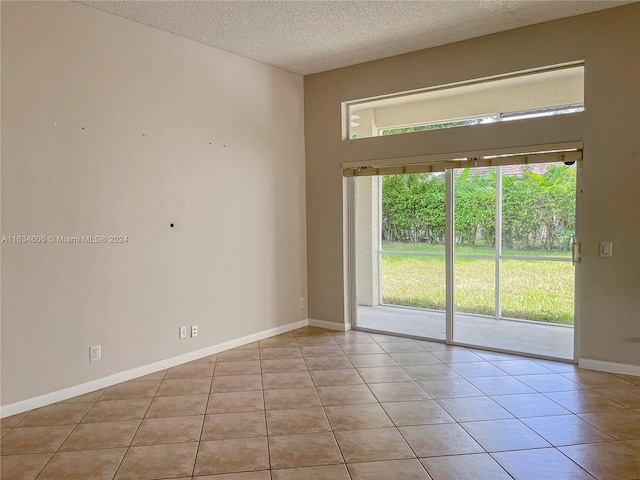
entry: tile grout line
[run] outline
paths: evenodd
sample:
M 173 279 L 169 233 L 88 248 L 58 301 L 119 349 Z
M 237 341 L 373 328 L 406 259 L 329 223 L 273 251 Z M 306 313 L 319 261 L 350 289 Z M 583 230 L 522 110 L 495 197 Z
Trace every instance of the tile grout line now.
M 373 396 L 376 400 L 376 404 L 380 407 L 388 419 L 395 429 L 398 434 L 403 440 L 405 444 L 411 451 L 423 470 L 428 475 L 424 466 L 420 461 L 415 451 L 409 444 L 400 431 L 398 426 L 396 424 L 391 418 L 388 413 L 384 408 L 379 400 L 371 389 L 369 385 L 362 376 L 360 372 L 355 366 L 342 347 L 339 343 L 339 346 L 359 376 L 367 387 L 369 391 Z M 381 347 L 385 354 L 389 356 L 396 364 L 396 365 L 400 366 L 394 358 L 392 357 Z M 379 346 L 378 341 L 377 343 L 374 339 L 375 345 Z M 350 477 L 352 475 L 347 466 Z M 333 427 L 330 423 L 330 426 L 333 432 Z M 365 366 L 360 368 L 366 368 Z M 334 432 L 334 438 L 335 436 L 335 430 Z M 345 460 L 345 466 L 346 464 L 346 458 Z
M 316 393 L 319 399 L 322 406 L 323 412 L 333 436 L 334 440 L 335 441 L 343 461 L 344 467 L 347 472 L 348 477 L 353 480 L 353 476 L 349 468 L 345 457 L 339 442 L 338 442 L 334 428 L 326 412 L 325 406 L 322 400 L 318 391 L 318 387 L 314 382 Z M 344 351 L 341 345 L 337 343 L 332 335 L 332 338 L 342 352 L 350 363 L 351 363 L 349 358 Z M 364 380 L 359 373 L 356 368 L 356 371 L 364 383 Z
M 396 428 L 396 429 L 403 439 L 410 450 L 411 450 L 419 464 L 426 474 L 430 477 L 430 475 L 423 463 L 420 460 L 420 458 L 415 450 L 409 443 L 405 437 L 400 430 L 400 427 L 389 417 L 389 418 Z M 396 363 L 421 389 L 444 410 L 444 408 L 427 392 L 409 372 L 407 372 L 403 365 L 397 362 L 397 360 L 388 352 L 382 347 L 381 347 L 389 357 L 393 359 Z M 435 357 L 439 364 L 444 364 L 441 360 Z M 429 353 L 422 346 L 418 344 L 424 352 Z M 389 416 L 388 414 L 382 405 L 382 403 L 378 400 L 380 404 L 385 412 Z M 453 417 L 451 417 L 454 421 Z
M 342 459 L 344 467 L 350 479 L 354 479 L 350 471 L 348 468 L 347 463 L 342 450 L 336 436 L 334 428 L 330 421 L 325 409 L 325 406 L 320 396 L 318 389 L 318 387 L 312 379 L 314 384 L 314 388 L 322 409 L 324 415 L 334 440 L 335 444 Z M 343 349 L 338 345 L 341 351 Z M 332 336 L 333 341 L 335 341 Z M 305 361 L 306 364 L 306 358 Z
M 143 423 L 146 416 L 165 378 L 168 371 L 168 368 L 164 373 L 156 390 L 150 402 L 141 419 L 139 424 L 129 442 L 129 444 L 126 448 L 125 452 L 117 466 L 112 477 L 112 480 L 116 478 L 124 461 L 132 446 L 132 444 Z M 104 391 L 100 396 L 100 399 L 104 395 Z
M 98 399 L 93 402 L 92 405 L 82 417 L 75 425 L 75 426 L 60 444 L 56 451 L 52 454 L 51 458 L 47 461 L 35 478 L 36 479 L 43 473 L 47 466 L 51 463 L 62 447 L 71 436 L 91 410 L 95 406 L 106 390 L 105 388 L 102 393 L 98 397 Z M 32 410 L 14 427 L 18 427 L 23 421 L 27 419 L 34 410 Z M 45 406 L 41 408 L 46 408 Z
M 198 445 L 196 451 L 196 455 L 194 459 L 191 476 L 192 478 L 195 477 L 195 471 L 200 451 L 200 447 L 202 442 L 202 437 L 207 419 L 207 415 L 208 407 L 211 397 L 213 385 L 213 380 L 215 376 L 215 371 L 217 368 L 218 362 L 218 358 L 216 354 L 216 359 L 214 363 L 214 368 L 211 377 L 211 381 L 209 386 L 209 390 L 207 394 L 207 400 L 205 404 L 203 417 L 203 421 L 198 441 Z
M 270 439 L 268 423 L 267 416 L 266 399 L 264 385 L 264 381 L 262 365 L 262 353 L 260 348 L 260 344 L 258 341 L 258 352 L 260 372 L 261 392 L 263 400 L 263 412 L 265 424 L 265 428 L 267 453 L 267 459 L 269 467 L 269 478 L 272 478 L 272 465 L 271 458 Z

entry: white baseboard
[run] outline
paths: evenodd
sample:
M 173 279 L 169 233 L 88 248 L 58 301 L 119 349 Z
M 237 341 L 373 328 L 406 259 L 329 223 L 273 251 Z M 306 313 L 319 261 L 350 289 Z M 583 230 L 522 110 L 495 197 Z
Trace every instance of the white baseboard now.
M 349 323 L 344 324 L 342 323 L 331 322 L 309 318 L 308 321 L 309 326 L 311 326 L 333 330 L 343 331 L 347 331 L 351 330 L 351 324 Z
M 596 360 L 591 359 L 579 358 L 578 366 L 582 368 L 606 372 L 620 374 L 636 376 L 640 376 L 640 365 L 623 364 L 619 363 Z
M 149 374 L 179 365 L 230 349 L 251 343 L 306 326 L 310 323 L 306 319 L 277 327 L 195 351 L 135 368 L 77 385 L 3 406 L 0 406 L 0 418 L 3 418 L 48 405 L 104 388 Z

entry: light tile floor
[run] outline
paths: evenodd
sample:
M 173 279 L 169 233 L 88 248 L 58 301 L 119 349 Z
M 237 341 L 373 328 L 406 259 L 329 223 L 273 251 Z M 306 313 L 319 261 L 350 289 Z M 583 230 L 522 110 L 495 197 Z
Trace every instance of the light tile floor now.
M 1 475 L 4 480 L 56 479 L 134 480 L 339 480 L 448 479 L 495 480 L 640 479 L 640 378 L 582 370 L 570 364 L 531 359 L 385 335 L 305 328 L 2 420 Z

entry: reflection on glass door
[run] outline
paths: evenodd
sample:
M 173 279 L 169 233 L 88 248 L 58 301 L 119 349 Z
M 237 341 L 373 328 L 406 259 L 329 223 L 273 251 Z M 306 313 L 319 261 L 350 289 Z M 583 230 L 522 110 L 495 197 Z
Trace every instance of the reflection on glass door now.
M 455 249 L 453 341 L 459 343 L 558 358 L 573 359 L 574 271 L 571 255 L 571 245 L 575 235 L 576 167 L 562 164 L 535 164 L 458 170 L 454 172 Z

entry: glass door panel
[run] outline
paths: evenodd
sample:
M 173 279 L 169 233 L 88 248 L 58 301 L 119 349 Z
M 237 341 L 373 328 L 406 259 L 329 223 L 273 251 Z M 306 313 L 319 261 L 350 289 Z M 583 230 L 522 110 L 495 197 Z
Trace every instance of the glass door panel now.
M 414 174 L 356 178 L 356 250 L 358 295 L 357 326 L 366 329 L 434 339 L 444 340 L 446 336 L 445 306 L 446 302 L 445 221 L 446 189 L 444 174 Z M 377 236 L 371 234 L 374 223 Z
M 477 344 L 481 339 L 480 332 L 487 331 L 487 326 L 496 321 L 496 224 L 495 220 L 496 204 L 496 169 L 491 167 L 459 169 L 453 172 L 454 226 L 454 299 L 453 340 L 460 343 Z
M 502 185 L 502 208 L 501 285 L 500 292 L 501 316 L 507 323 L 519 326 L 523 333 L 514 337 L 511 349 L 533 354 L 573 360 L 574 354 L 574 309 L 575 271 L 572 261 L 571 248 L 575 233 L 576 181 L 576 166 L 558 163 L 501 167 Z
M 454 171 L 454 203 L 455 247 L 453 342 L 495 349 L 573 360 L 574 268 L 571 262 L 571 245 L 575 232 L 576 168 L 562 164 L 536 164 L 459 170 Z

